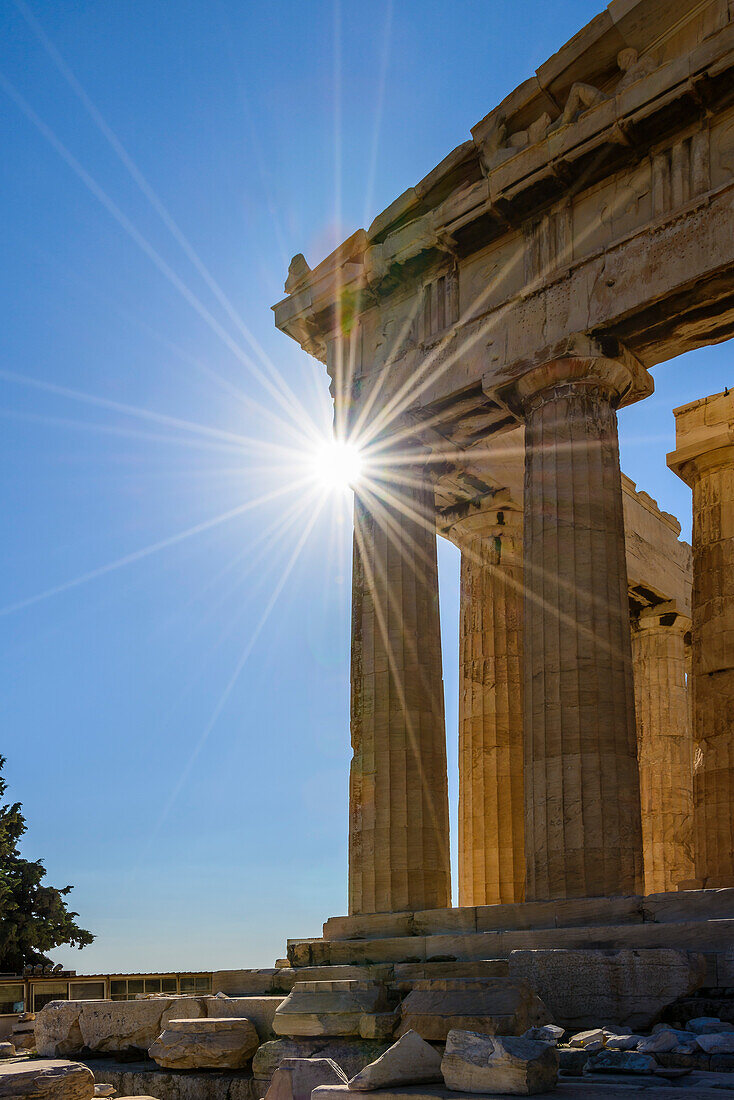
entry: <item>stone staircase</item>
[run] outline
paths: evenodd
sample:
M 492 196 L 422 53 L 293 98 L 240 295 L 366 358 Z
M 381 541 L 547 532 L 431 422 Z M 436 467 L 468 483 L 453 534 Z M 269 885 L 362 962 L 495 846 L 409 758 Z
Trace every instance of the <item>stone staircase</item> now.
M 477 963 L 497 967 L 515 950 L 582 949 L 603 950 L 669 948 L 701 952 L 707 960 L 706 988 L 734 987 L 734 889 L 715 889 L 651 895 L 459 908 L 394 914 L 370 914 L 327 919 L 322 938 L 289 939 L 287 953 L 291 968 L 299 975 L 307 969 L 311 980 L 318 979 L 318 971 L 330 977 L 323 968 L 361 968 L 376 977 L 374 968 L 391 966 L 403 981 L 433 977 L 432 967 L 449 964 L 451 976 L 458 976 L 456 964 L 473 964 L 463 970 L 463 976 L 474 976 Z M 284 980 L 289 968 L 280 971 Z

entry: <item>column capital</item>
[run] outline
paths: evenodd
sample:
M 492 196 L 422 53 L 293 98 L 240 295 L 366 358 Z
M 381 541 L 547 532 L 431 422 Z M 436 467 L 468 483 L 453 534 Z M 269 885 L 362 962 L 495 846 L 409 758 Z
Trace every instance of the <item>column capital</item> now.
M 496 372 L 485 375 L 483 385 L 485 392 L 494 394 L 510 409 L 521 416 L 525 415 L 533 398 L 547 390 L 552 390 L 577 382 L 606 387 L 615 408 L 634 403 L 654 393 L 654 382 L 648 370 L 619 340 L 609 337 L 596 338 L 584 333 L 575 333 L 555 344 L 540 348 L 534 356 L 514 364 L 498 383 Z
M 621 404 L 624 397 L 635 385 L 635 374 L 629 363 L 621 360 L 589 356 L 571 356 L 552 360 L 532 369 L 518 380 L 515 386 L 516 401 L 525 412 L 555 398 L 572 386 L 574 390 L 585 388 L 601 390 L 607 394 L 610 402 L 616 408 Z
M 667 455 L 667 463 L 670 469 L 691 487 L 703 473 L 734 467 L 734 391 L 727 390 L 722 393 L 698 400 L 674 410 L 676 422 L 676 450 Z
M 634 619 L 634 628 L 636 633 L 665 631 L 679 633 L 685 636 L 691 631 L 692 625 L 691 618 L 678 610 L 676 602 L 672 601 L 651 607 L 643 608 Z
M 469 501 L 464 505 L 444 510 L 438 517 L 437 528 L 440 533 L 459 548 L 466 548 L 476 541 L 498 538 L 508 541 L 516 541 L 521 546 L 523 526 L 522 508 L 508 497 L 491 495 L 475 501 Z

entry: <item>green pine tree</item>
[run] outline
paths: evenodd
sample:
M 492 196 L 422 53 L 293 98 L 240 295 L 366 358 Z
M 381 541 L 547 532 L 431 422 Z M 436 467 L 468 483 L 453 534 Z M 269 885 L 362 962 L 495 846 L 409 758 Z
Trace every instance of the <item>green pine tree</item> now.
M 2 774 L 6 758 L 0 755 L 0 971 L 21 973 L 26 966 L 52 963 L 46 952 L 62 945 L 83 947 L 93 942 L 94 936 L 76 924 L 77 913 L 69 911 L 65 899 L 73 887 L 58 889 L 42 884 L 46 874 L 42 861 L 30 862 L 19 855 L 18 844 L 26 829 L 21 803 L 3 804 L 7 784 Z

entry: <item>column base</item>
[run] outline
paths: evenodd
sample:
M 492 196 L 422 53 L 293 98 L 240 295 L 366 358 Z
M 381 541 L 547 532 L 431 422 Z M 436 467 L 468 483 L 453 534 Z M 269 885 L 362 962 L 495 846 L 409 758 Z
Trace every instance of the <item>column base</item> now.
M 605 950 L 664 948 L 701 952 L 708 962 L 707 987 L 734 987 L 734 959 L 726 956 L 734 942 L 734 888 L 671 892 L 646 896 L 627 896 L 523 903 L 396 913 L 367 914 L 332 918 L 325 923 L 323 938 L 288 941 L 288 957 L 292 967 L 355 966 L 404 963 L 426 970 L 425 977 L 431 977 L 434 966 L 451 969 L 451 964 L 506 959 L 516 950 L 578 949 Z

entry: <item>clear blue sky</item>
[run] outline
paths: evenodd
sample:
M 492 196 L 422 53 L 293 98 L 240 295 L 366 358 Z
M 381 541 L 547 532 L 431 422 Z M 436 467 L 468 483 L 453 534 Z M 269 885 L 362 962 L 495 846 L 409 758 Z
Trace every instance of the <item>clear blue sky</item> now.
M 347 501 L 329 499 L 319 513 L 297 485 L 304 460 L 284 464 L 267 446 L 290 443 L 275 396 L 247 367 L 254 339 L 325 436 L 330 417 L 325 372 L 273 327 L 270 305 L 280 299 L 290 256 L 302 251 L 312 264 L 432 168 L 491 107 L 598 11 L 595 1 L 506 3 L 483 0 L 309 0 L 29 0 L 24 12 L 11 0 L 0 0 L 0 227 L 3 261 L 0 267 L 0 487 L 4 534 L 0 551 L 0 677 L 2 740 L 12 797 L 23 801 L 29 825 L 25 854 L 46 859 L 51 882 L 76 884 L 72 902 L 99 940 L 85 952 L 59 951 L 58 958 L 82 971 L 270 966 L 290 936 L 319 934 L 322 920 L 346 910 L 350 527 Z M 659 367 L 657 396 L 622 415 L 623 468 L 689 527 L 690 494 L 664 467 L 673 439 L 672 406 L 734 383 L 730 349 L 723 345 Z M 451 795 L 456 793 L 457 555 L 440 544 Z M 233 435 L 256 441 L 243 449 Z

